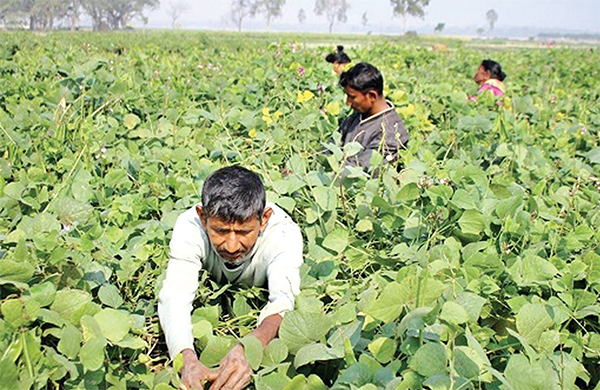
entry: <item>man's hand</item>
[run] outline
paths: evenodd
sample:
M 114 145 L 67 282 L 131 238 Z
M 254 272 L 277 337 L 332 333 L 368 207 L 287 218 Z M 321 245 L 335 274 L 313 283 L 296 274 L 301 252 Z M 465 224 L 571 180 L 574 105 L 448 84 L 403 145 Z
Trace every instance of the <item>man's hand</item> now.
M 199 361 L 195 353 L 190 349 L 186 349 L 182 351 L 184 365 L 181 372 L 181 382 L 185 389 L 204 389 L 204 385 L 206 381 L 214 381 L 217 377 L 218 374 L 211 371 Z
M 219 369 L 217 373 L 217 377 L 210 388 L 210 390 L 241 390 L 250 384 L 251 379 L 252 369 L 246 359 L 243 345 L 238 344 L 221 360 Z

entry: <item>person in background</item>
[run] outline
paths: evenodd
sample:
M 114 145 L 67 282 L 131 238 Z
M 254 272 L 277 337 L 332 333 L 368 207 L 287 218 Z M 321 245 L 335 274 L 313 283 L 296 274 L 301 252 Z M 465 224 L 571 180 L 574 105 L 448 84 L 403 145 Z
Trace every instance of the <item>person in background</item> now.
M 355 141 L 361 144 L 363 148 L 359 153 L 348 160 L 349 165 L 358 165 L 366 169 L 370 168 L 370 161 L 373 151 L 377 150 L 389 163 L 396 160 L 399 149 L 404 148 L 408 141 L 409 135 L 402 120 L 397 113 L 392 103 L 386 100 L 383 95 L 384 82 L 382 74 L 375 66 L 363 62 L 355 65 L 346 72 L 342 73 L 340 77 L 340 84 L 346 95 L 346 104 L 355 111 L 339 125 L 343 144 Z
M 504 96 L 505 92 L 505 89 L 502 82 L 505 79 L 506 75 L 502 70 L 500 64 L 490 59 L 487 59 L 482 61 L 481 65 L 479 67 L 477 72 L 474 77 L 474 81 L 480 86 L 477 92 L 478 94 L 487 90 L 491 91 L 496 97 Z
M 272 203 L 267 203 L 264 186 L 257 174 L 239 166 L 231 166 L 214 171 L 205 181 L 202 191 L 202 202 L 190 208 L 179 216 L 175 225 L 170 243 L 170 257 L 158 301 L 158 314 L 172 360 L 181 352 L 184 365 L 181 372 L 182 385 L 191 389 L 203 389 L 206 381 L 212 382 L 211 390 L 241 390 L 250 383 L 252 370 L 246 359 L 243 344 L 238 344 L 221 360 L 219 368 L 214 372 L 200 362 L 195 352 L 191 318 L 194 298 L 199 287 L 199 273 L 201 269 L 207 270 L 211 278 L 220 284 L 230 284 L 246 286 L 267 286 L 269 293 L 268 301 L 259 314 L 257 328 L 249 334 L 256 337 L 265 347 L 277 335 L 284 313 L 294 309 L 295 296 L 299 293 L 300 278 L 299 269 L 303 261 L 303 247 L 300 229 L 284 211 Z
M 349 56 L 343 51 L 345 47 L 338 45 L 335 52 L 330 53 L 325 57 L 326 61 L 333 64 L 334 73 L 339 74 L 343 73 L 350 64 L 351 60 Z

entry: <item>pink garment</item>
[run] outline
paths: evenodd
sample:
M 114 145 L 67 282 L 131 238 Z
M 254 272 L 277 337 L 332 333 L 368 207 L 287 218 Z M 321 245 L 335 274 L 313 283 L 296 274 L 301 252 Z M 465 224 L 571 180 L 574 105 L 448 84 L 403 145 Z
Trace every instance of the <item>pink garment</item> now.
M 484 82 L 478 90 L 477 93 L 480 93 L 487 90 L 490 90 L 496 97 L 505 95 L 504 94 L 504 89 L 501 81 L 500 81 L 496 79 L 491 79 Z

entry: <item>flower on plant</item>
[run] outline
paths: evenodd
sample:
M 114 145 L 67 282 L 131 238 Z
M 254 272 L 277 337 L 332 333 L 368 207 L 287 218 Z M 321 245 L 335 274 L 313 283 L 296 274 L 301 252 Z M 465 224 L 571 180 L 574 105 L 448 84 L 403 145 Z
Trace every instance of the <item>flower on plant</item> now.
M 313 98 L 315 97 L 314 93 L 309 90 L 306 90 L 302 92 L 298 92 L 297 101 L 299 103 L 303 103 L 309 101 Z
M 274 121 L 278 120 L 283 114 L 282 112 L 278 110 L 271 115 L 270 110 L 269 108 L 265 106 L 262 110 L 262 119 L 269 125 Z
M 305 69 L 301 66 L 300 65 L 298 69 L 298 73 L 300 76 L 304 76 L 305 72 Z

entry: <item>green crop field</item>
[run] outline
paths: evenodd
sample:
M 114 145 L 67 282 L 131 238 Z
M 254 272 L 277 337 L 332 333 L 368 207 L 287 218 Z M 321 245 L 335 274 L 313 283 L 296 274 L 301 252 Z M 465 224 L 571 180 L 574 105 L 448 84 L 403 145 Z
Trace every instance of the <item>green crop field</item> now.
M 251 389 L 334 389 L 531 390 L 600 389 L 600 143 L 600 52 L 598 47 L 539 47 L 445 39 L 443 50 L 432 50 L 434 38 L 401 39 L 397 37 L 252 34 L 181 32 L 0 34 L 0 389 L 177 389 L 179 360 L 170 363 L 156 313 L 157 294 L 168 257 L 169 238 L 177 215 L 198 201 L 203 180 L 214 168 L 239 163 L 261 174 L 270 199 L 288 211 L 301 227 L 305 238 L 305 262 L 296 310 L 285 315 L 278 338 L 266 348 L 247 348 L 247 359 L 256 371 Z M 344 165 L 347 158 L 358 152 L 356 144 L 339 145 L 338 120 L 349 113 L 335 75 L 323 57 L 341 42 L 354 60 L 374 63 L 384 74 L 386 93 L 404 119 L 411 138 L 398 167 L 385 165 L 375 156 L 377 175 Z M 265 299 L 265 290 L 214 285 L 204 274 L 192 319 L 197 348 L 205 365 L 215 366 L 226 351 L 254 328 L 256 316 Z M 484 57 L 499 61 L 507 74 L 507 97 L 497 103 L 490 95 L 468 100 L 478 87 L 471 78 Z

